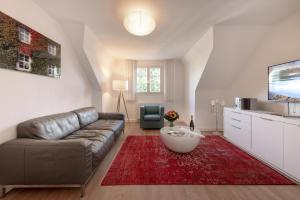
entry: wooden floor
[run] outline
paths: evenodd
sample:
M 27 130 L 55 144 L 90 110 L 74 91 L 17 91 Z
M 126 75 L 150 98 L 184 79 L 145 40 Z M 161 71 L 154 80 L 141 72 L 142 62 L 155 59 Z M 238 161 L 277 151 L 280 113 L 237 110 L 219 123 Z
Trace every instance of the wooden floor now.
M 125 135 L 122 135 L 114 147 L 102 162 L 97 172 L 87 186 L 85 196 L 82 200 L 155 200 L 200 200 L 252 200 L 256 199 L 261 200 L 300 200 L 300 186 L 222 186 L 200 185 L 156 186 L 155 185 L 149 186 L 135 185 L 137 186 L 100 186 L 100 181 L 109 167 L 114 157 L 127 135 L 157 135 L 160 131 L 142 131 L 137 123 L 127 123 L 126 128 Z M 8 193 L 4 199 L 7 200 L 75 200 L 80 199 L 80 193 L 79 189 L 74 188 L 72 189 L 14 189 Z

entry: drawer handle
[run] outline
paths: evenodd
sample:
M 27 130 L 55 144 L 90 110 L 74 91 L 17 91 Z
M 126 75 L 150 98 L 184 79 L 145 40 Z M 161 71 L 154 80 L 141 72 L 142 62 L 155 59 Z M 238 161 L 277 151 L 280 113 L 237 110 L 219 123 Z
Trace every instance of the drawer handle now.
M 274 121 L 271 119 L 260 117 L 261 119 L 269 121 Z
M 241 120 L 234 118 L 230 118 L 235 121 L 241 122 Z
M 241 130 L 241 128 L 233 125 L 231 126 L 237 129 Z

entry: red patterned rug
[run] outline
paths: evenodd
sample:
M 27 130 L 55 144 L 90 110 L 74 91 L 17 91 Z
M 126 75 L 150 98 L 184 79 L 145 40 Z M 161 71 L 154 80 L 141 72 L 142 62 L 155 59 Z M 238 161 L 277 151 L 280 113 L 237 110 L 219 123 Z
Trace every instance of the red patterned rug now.
M 264 164 L 228 142 L 220 136 L 206 136 L 195 150 L 190 153 L 184 154 L 179 154 L 171 151 L 166 148 L 158 136 L 128 136 L 103 180 L 101 185 L 170 185 L 174 184 L 179 185 L 192 184 L 205 185 L 290 185 L 295 183 Z

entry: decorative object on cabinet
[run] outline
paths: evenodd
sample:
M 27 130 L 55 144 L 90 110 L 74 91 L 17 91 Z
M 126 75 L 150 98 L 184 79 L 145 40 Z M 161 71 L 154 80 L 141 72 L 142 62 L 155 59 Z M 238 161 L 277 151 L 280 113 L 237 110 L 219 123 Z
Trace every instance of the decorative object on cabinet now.
M 257 99 L 255 98 L 250 98 L 236 97 L 235 100 L 235 107 L 242 110 L 257 110 Z

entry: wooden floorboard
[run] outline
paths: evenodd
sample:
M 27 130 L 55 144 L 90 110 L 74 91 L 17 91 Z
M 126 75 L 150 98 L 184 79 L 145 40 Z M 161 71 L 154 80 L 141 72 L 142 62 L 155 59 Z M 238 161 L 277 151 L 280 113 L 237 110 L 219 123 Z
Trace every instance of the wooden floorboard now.
M 101 179 L 103 178 L 111 163 L 127 135 L 158 135 L 160 131 L 154 130 L 149 130 L 145 131 L 140 129 L 138 123 L 127 123 L 125 134 L 120 137 L 116 144 L 100 165 L 96 173 L 87 186 L 85 196 L 82 200 L 164 200 L 214 200 L 252 200 L 256 199 L 261 200 L 300 200 L 300 186 L 249 186 L 199 185 L 172 185 L 158 186 L 154 185 L 146 186 L 139 185 L 133 186 L 100 186 Z M 4 200 L 75 200 L 80 199 L 80 190 L 76 188 L 72 188 L 68 189 L 14 189 L 7 194 Z

